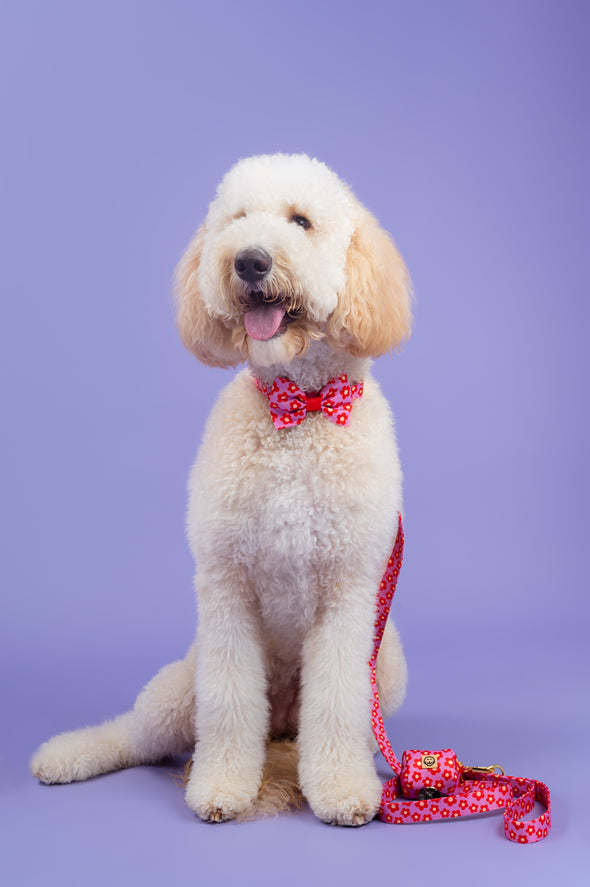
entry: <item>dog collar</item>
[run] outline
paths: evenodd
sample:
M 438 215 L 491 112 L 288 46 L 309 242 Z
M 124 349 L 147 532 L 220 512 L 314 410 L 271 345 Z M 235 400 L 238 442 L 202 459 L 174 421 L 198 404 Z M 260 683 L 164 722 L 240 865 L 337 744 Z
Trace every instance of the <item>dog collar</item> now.
M 304 421 L 308 412 L 320 411 L 334 424 L 348 427 L 353 402 L 363 395 L 363 382 L 349 383 L 347 375 L 343 374 L 329 381 L 318 393 L 305 393 L 294 381 L 278 376 L 270 386 L 265 385 L 258 379 L 254 380 L 260 392 L 268 398 L 272 421 L 277 430 L 298 425 Z

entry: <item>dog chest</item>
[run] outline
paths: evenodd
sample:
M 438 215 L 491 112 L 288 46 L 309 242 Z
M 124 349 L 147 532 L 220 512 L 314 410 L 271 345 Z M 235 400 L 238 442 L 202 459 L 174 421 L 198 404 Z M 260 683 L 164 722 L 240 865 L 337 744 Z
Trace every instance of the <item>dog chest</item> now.
M 380 419 L 367 423 L 372 406 L 360 404 L 349 428 L 336 427 L 319 414 L 310 415 L 301 426 L 278 432 L 269 420 L 266 405 L 258 392 L 244 400 L 243 381 L 238 378 L 222 396 L 210 421 L 203 444 L 191 476 L 188 531 L 189 537 L 198 565 L 210 564 L 229 557 L 260 594 L 266 589 L 272 598 L 278 586 L 282 595 L 304 602 L 313 587 L 316 594 L 324 594 L 348 573 L 380 572 L 382 558 L 390 546 L 401 499 L 401 475 L 387 406 Z

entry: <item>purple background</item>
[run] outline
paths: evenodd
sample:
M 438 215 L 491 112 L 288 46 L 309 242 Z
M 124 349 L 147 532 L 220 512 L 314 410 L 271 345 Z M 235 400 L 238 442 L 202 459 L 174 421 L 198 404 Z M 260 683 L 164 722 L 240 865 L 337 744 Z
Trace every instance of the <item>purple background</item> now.
M 0 630 L 3 717 L 0 732 L 0 874 L 9 885 L 128 883 L 341 883 L 481 883 L 581 883 L 587 864 L 588 642 L 588 309 L 589 7 L 585 2 L 307 2 L 73 2 L 14 2 L 0 12 L 2 275 L 3 573 Z M 133 770 L 66 787 L 42 788 L 27 773 L 27 760 L 37 744 L 57 731 L 97 722 L 130 706 L 139 687 L 163 664 L 182 655 L 193 635 L 192 565 L 183 534 L 186 477 L 210 406 L 230 374 L 201 367 L 183 351 L 175 332 L 169 288 L 173 269 L 225 170 L 240 156 L 277 150 L 315 154 L 341 174 L 395 236 L 412 272 L 417 299 L 415 333 L 401 357 L 382 358 L 374 369 L 395 409 L 406 482 L 407 557 L 394 608 L 410 664 L 409 696 L 390 729 L 395 748 L 453 745 L 465 761 L 503 763 L 508 772 L 546 780 L 553 792 L 555 829 L 549 841 L 525 849 L 504 842 L 499 817 L 402 829 L 375 823 L 361 830 L 329 829 L 306 812 L 267 821 L 213 828 L 194 820 L 166 766 Z

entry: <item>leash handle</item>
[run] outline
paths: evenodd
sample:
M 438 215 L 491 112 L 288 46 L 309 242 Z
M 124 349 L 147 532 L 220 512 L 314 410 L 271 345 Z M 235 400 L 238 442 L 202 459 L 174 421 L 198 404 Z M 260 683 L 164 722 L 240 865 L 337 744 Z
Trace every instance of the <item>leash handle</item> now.
M 549 834 L 551 827 L 551 802 L 549 788 L 543 783 L 535 780 L 494 773 L 495 768 L 470 768 L 460 764 L 451 748 L 438 751 L 412 750 L 404 753 L 401 764 L 395 754 L 386 733 L 380 706 L 376 676 L 377 656 L 390 609 L 403 559 L 404 537 L 402 521 L 400 514 L 396 540 L 378 591 L 373 653 L 369 662 L 371 683 L 373 696 L 371 714 L 373 732 L 382 753 L 395 775 L 384 784 L 378 816 L 382 821 L 397 824 L 424 822 L 456 818 L 467 815 L 484 814 L 497 809 L 504 809 L 504 830 L 507 840 L 525 844 L 539 842 Z M 536 800 L 547 808 L 539 817 L 531 820 L 522 819 L 533 809 Z M 414 800 L 402 796 L 402 787 L 413 795 Z M 447 791 L 454 786 L 453 792 L 442 794 L 440 789 Z
M 457 818 L 486 813 L 504 808 L 504 832 L 508 840 L 520 843 L 533 843 L 543 839 L 549 834 L 551 826 L 551 809 L 549 789 L 545 784 L 532 779 L 494 774 L 479 775 L 474 779 L 463 773 L 456 789 L 450 794 L 432 798 L 424 797 L 417 800 L 409 800 L 401 797 L 400 777 L 396 776 L 384 783 L 378 818 L 385 822 L 396 824 L 408 824 Z M 535 801 L 542 803 L 546 809 L 539 817 L 529 820 L 522 820 L 533 809 Z

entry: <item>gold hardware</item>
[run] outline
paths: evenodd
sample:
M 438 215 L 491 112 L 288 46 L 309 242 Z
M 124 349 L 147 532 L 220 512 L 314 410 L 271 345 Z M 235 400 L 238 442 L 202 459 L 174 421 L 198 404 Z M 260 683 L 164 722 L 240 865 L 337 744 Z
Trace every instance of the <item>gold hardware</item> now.
M 462 770 L 467 771 L 478 773 L 495 774 L 497 770 L 502 776 L 506 775 L 504 769 L 499 765 L 492 765 L 487 767 L 479 766 L 468 766 L 463 764 L 462 762 L 458 761 L 459 766 Z

